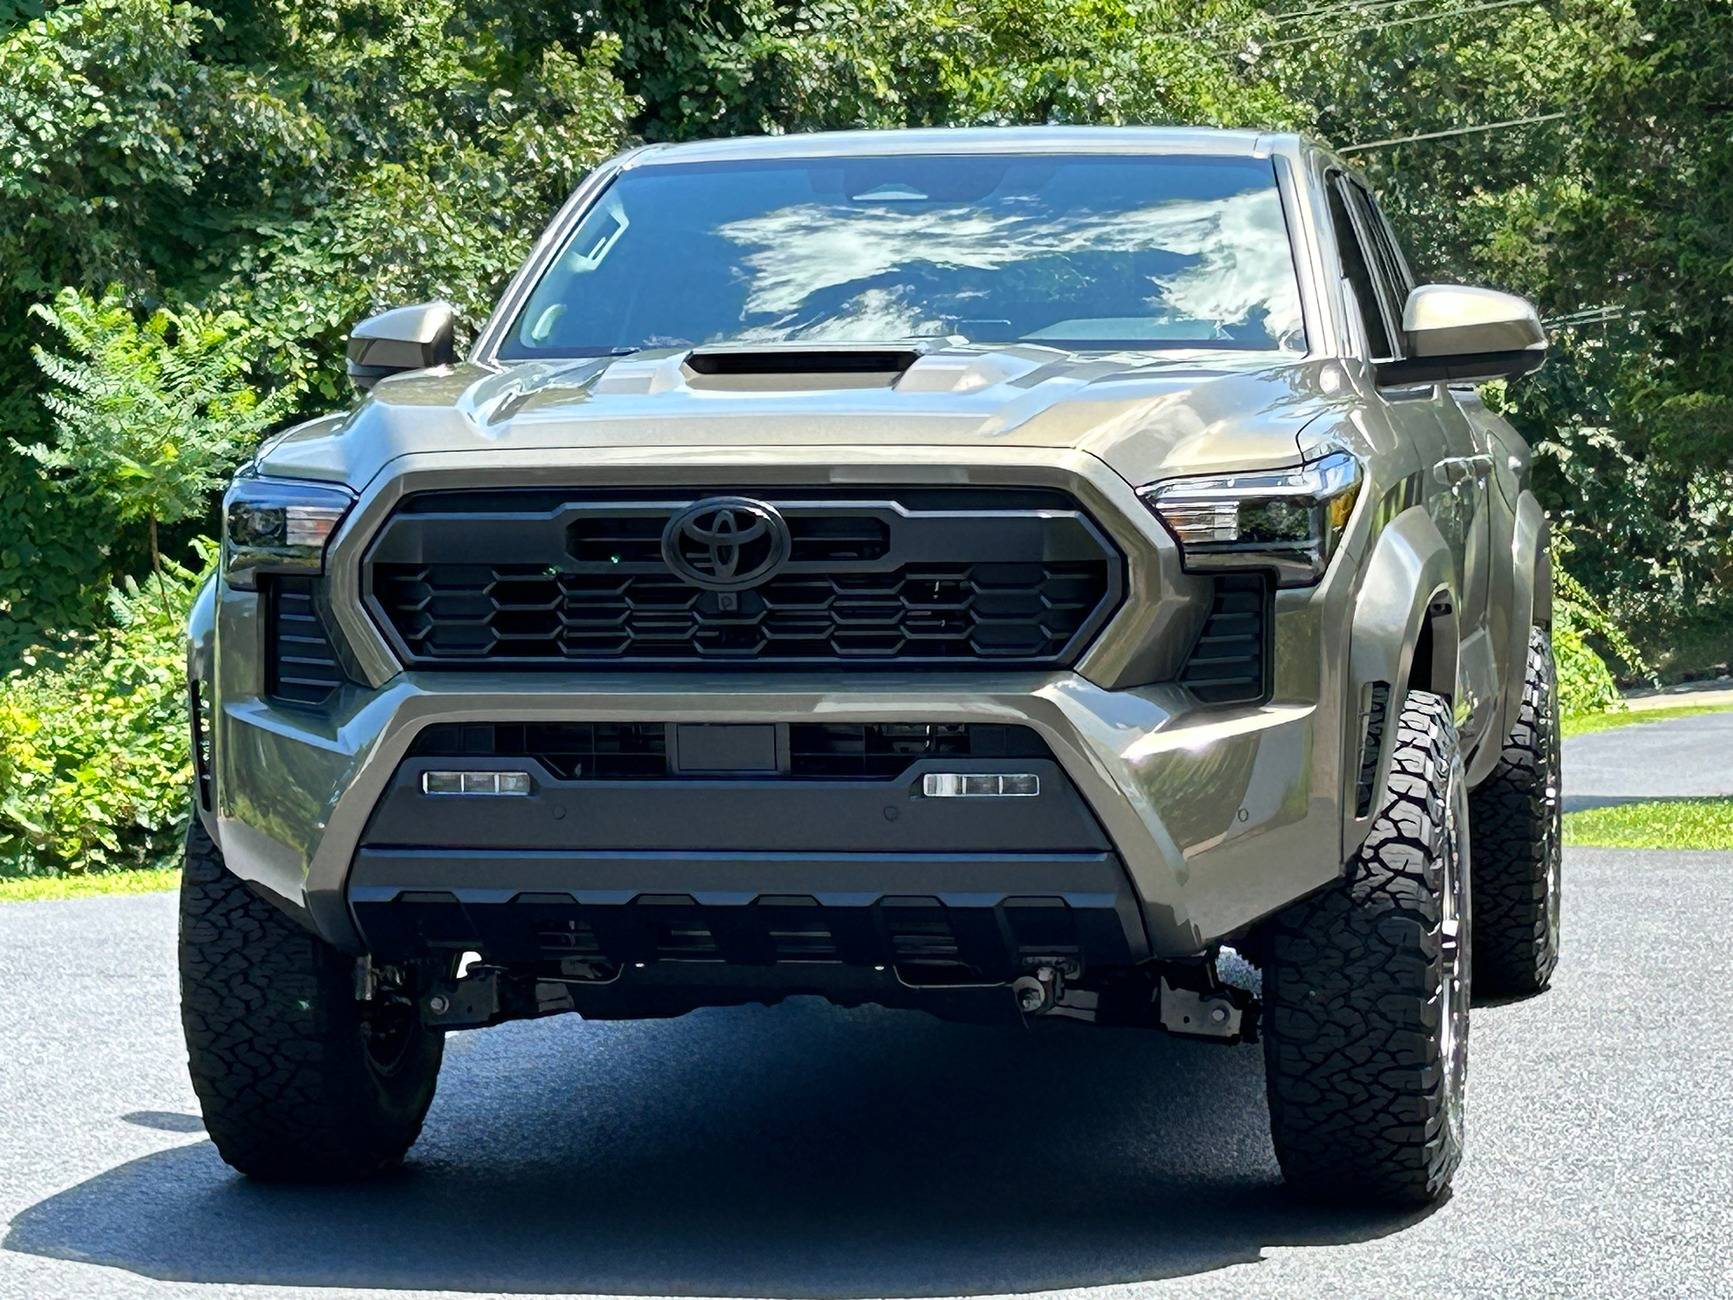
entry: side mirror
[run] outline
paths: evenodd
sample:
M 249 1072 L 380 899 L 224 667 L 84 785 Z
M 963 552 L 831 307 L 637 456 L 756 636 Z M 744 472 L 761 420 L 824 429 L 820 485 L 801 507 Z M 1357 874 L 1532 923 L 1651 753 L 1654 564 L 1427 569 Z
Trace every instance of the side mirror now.
M 1547 338 L 1535 308 L 1525 298 L 1485 288 L 1431 284 L 1414 287 L 1405 302 L 1402 325 L 1406 343 L 1406 357 L 1376 365 L 1378 383 L 1388 385 L 1513 379 L 1540 369 L 1546 357 Z
M 359 391 L 366 392 L 388 375 L 448 364 L 454 360 L 455 310 L 448 302 L 437 301 L 392 309 L 365 319 L 353 328 L 348 342 L 346 368 L 349 377 Z

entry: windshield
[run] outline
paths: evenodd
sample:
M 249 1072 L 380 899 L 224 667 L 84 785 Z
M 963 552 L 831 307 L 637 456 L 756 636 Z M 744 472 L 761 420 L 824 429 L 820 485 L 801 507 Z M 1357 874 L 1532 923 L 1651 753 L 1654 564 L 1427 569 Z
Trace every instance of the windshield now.
M 980 154 L 891 156 L 653 165 L 626 170 L 600 195 L 536 286 L 498 351 L 502 358 L 598 355 L 719 343 L 873 342 L 952 337 L 987 343 L 1027 341 L 1086 350 L 1208 348 L 1304 350 L 1299 294 L 1273 166 L 1269 160 L 1232 157 Z

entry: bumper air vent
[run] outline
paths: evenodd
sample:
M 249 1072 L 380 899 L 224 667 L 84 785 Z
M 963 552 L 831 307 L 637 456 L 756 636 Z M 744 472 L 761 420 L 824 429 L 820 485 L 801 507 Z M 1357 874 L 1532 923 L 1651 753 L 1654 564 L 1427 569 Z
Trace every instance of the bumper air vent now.
M 1260 703 L 1269 696 L 1270 591 L 1266 577 L 1256 574 L 1232 574 L 1215 577 L 1211 610 L 1181 672 L 1180 683 L 1207 704 Z
M 1365 817 L 1370 813 L 1378 765 L 1387 722 L 1390 691 L 1389 682 L 1377 681 L 1370 684 L 1366 693 L 1367 704 L 1363 719 L 1364 730 L 1357 783 L 1356 817 Z
M 535 760 L 560 780 L 652 780 L 672 778 L 670 724 L 657 723 L 562 723 L 436 724 L 419 733 L 407 757 L 456 761 L 468 758 Z M 787 756 L 786 778 L 814 780 L 894 780 L 919 761 L 930 759 L 1052 758 L 1051 750 L 1030 728 L 996 724 L 873 723 L 869 724 L 779 724 L 788 734 L 778 742 L 777 752 Z
M 191 754 L 194 765 L 196 794 L 200 807 L 208 813 L 213 807 L 213 774 L 212 753 L 208 722 L 209 712 L 208 688 L 202 678 L 191 676 L 188 682 L 188 702 Z
M 312 707 L 324 705 L 347 679 L 317 603 L 315 579 L 282 576 L 272 578 L 265 590 L 268 611 L 267 694 L 277 701 Z

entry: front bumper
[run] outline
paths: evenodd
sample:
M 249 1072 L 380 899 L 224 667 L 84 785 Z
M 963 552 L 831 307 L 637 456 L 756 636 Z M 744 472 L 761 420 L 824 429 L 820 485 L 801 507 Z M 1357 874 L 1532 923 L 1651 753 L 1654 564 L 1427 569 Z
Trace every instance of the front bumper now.
M 1111 535 L 1127 560 L 1127 600 L 1074 670 L 917 673 L 402 671 L 361 609 L 359 567 L 368 536 L 405 492 L 481 478 L 521 482 L 530 470 L 503 453 L 482 472 L 459 457 L 403 457 L 399 472 L 370 486 L 334 544 L 328 567 L 332 605 L 359 680 L 318 712 L 280 707 L 263 694 L 261 607 L 257 596 L 224 589 L 195 615 L 194 670 L 211 682 L 214 773 L 208 821 L 229 865 L 339 946 L 359 953 L 365 946 L 351 891 L 367 826 L 416 737 L 428 726 L 452 722 L 967 723 L 1024 726 L 1037 732 L 1099 826 L 1136 918 L 1113 902 L 1132 959 L 1195 955 L 1338 877 L 1343 859 L 1344 797 L 1358 768 L 1357 689 L 1345 679 L 1355 565 L 1344 555 L 1315 590 L 1279 592 L 1275 598 L 1271 694 L 1263 706 L 1205 706 L 1171 681 L 1198 626 L 1205 584 L 1180 572 L 1176 549 L 1124 482 L 1092 457 L 1005 449 L 970 454 L 940 448 L 845 456 L 829 471 L 832 482 L 995 482 L 1054 485 L 1072 492 Z M 708 465 L 664 459 L 649 467 L 622 456 L 549 472 L 587 482 L 810 480 L 812 467 L 730 463 L 708 450 Z M 509 888 L 511 867 L 474 862 L 477 887 Z M 1009 897 L 1021 891 L 1012 880 L 993 886 Z
M 1152 957 L 1193 954 L 1333 879 L 1340 872 L 1340 732 L 1315 705 L 1281 704 L 1234 710 L 1197 708 L 1175 687 L 1108 692 L 1069 672 L 1036 679 L 957 673 L 942 679 L 880 677 L 840 689 L 825 681 L 789 677 L 602 675 L 524 680 L 522 676 L 409 674 L 372 693 L 349 692 L 330 715 L 300 714 L 257 699 L 224 700 L 216 724 L 216 829 L 230 867 L 306 914 L 325 937 L 351 950 L 361 948 L 348 893 L 351 871 L 369 819 L 418 732 L 434 723 L 535 721 L 838 722 L 910 721 L 1014 724 L 1038 731 L 1100 824 L 1133 885 Z

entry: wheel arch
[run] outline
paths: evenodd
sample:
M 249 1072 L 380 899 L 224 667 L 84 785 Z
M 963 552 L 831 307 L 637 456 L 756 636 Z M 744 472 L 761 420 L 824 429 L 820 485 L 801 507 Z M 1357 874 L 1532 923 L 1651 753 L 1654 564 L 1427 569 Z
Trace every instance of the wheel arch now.
M 1460 636 L 1459 603 L 1453 559 L 1446 541 L 1425 511 L 1415 507 L 1396 517 L 1375 537 L 1353 608 L 1350 635 L 1346 773 L 1343 822 L 1343 861 L 1357 849 L 1369 832 L 1388 776 L 1391 748 L 1389 737 L 1411 690 L 1427 690 L 1454 703 L 1458 697 Z

